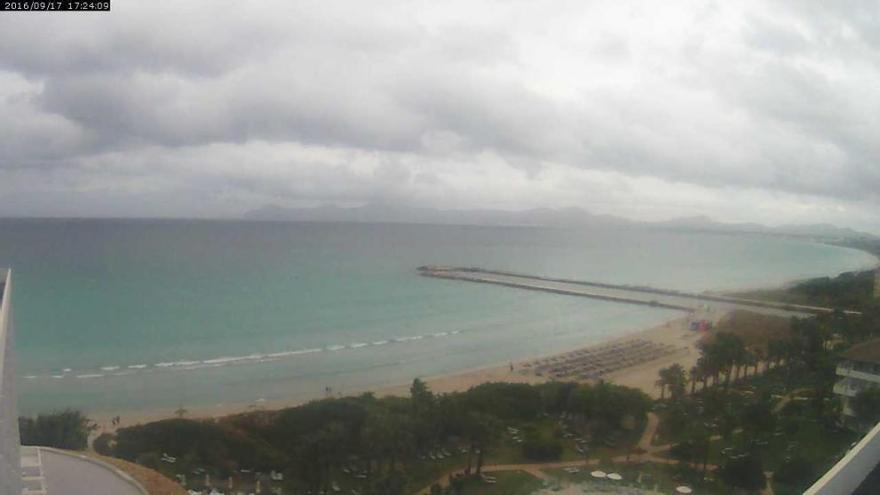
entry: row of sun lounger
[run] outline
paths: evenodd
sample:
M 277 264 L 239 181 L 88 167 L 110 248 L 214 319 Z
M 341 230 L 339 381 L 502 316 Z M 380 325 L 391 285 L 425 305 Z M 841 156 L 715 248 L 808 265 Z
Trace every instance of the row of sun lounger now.
M 601 345 L 593 348 L 580 350 L 557 356 L 540 359 L 526 365 L 540 376 L 548 375 L 554 378 L 568 378 L 593 379 L 620 369 L 638 365 L 673 354 L 677 350 L 674 346 L 641 339 L 629 340 Z

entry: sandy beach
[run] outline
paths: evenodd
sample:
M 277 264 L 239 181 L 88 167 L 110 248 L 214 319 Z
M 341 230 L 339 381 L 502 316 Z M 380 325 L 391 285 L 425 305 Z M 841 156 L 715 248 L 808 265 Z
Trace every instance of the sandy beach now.
M 565 352 L 542 358 L 555 357 L 577 350 L 594 348 L 606 344 L 640 339 L 677 348 L 674 353 L 642 364 L 621 369 L 603 376 L 604 380 L 618 384 L 638 388 L 653 397 L 659 397 L 659 389 L 655 384 L 659 369 L 679 362 L 686 370 L 695 364 L 699 356 L 697 344 L 701 336 L 699 332 L 689 330 L 690 321 L 709 320 L 716 323 L 727 313 L 723 310 L 708 309 L 684 315 L 647 329 L 623 335 L 587 346 L 573 348 Z M 482 383 L 497 382 L 541 383 L 550 380 L 544 376 L 538 376 L 524 365 L 541 358 L 530 358 L 522 361 L 494 365 L 445 375 L 421 377 L 436 394 L 463 391 Z M 175 410 L 170 408 L 138 411 L 123 411 L 88 414 L 98 426 L 96 434 L 112 431 L 118 428 L 175 417 Z M 282 401 L 219 404 L 215 406 L 186 408 L 185 418 L 216 418 L 256 410 L 270 410 L 299 405 L 307 400 Z M 379 396 L 408 395 L 410 381 L 369 390 Z M 120 419 L 117 426 L 112 425 L 112 419 L 118 415 Z M 355 395 L 368 390 L 348 392 L 344 395 Z M 311 400 L 322 398 L 314 396 Z

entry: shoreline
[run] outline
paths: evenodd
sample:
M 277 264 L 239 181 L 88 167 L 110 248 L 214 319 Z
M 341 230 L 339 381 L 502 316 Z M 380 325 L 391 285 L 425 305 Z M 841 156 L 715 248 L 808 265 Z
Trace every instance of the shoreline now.
M 690 321 L 704 319 L 717 323 L 728 311 L 711 308 L 683 314 L 651 327 L 638 329 L 588 344 L 541 356 L 533 356 L 509 362 L 492 364 L 464 370 L 429 376 L 415 376 L 403 383 L 390 383 L 382 386 L 359 390 L 348 390 L 332 397 L 354 396 L 369 392 L 379 397 L 408 395 L 412 379 L 421 378 L 433 392 L 439 394 L 464 391 L 472 387 L 489 382 L 541 383 L 552 380 L 527 371 L 524 365 L 539 359 L 560 356 L 571 352 L 640 338 L 662 344 L 670 344 L 680 349 L 679 352 L 644 363 L 612 372 L 602 378 L 607 382 L 639 388 L 653 397 L 660 396 L 655 383 L 658 369 L 677 362 L 688 368 L 694 364 L 699 354 L 695 348 L 702 334 L 688 329 Z M 275 410 L 300 405 L 329 396 L 317 396 L 309 398 L 241 402 L 186 408 L 185 419 L 216 419 L 232 415 L 262 410 Z M 176 417 L 175 412 L 177 408 L 158 408 L 135 410 L 97 411 L 86 414 L 98 427 L 94 434 L 112 432 L 117 429 Z M 117 416 L 121 419 L 117 425 L 112 425 L 112 419 Z
M 429 376 L 415 376 L 402 383 L 391 383 L 376 387 L 348 390 L 338 394 L 286 400 L 265 400 L 225 403 L 212 406 L 199 406 L 187 408 L 184 418 L 202 420 L 217 419 L 232 415 L 262 410 L 274 410 L 297 406 L 330 397 L 356 396 L 365 393 L 372 393 L 379 397 L 408 395 L 412 379 L 421 378 L 433 392 L 439 394 L 464 391 L 472 387 L 488 382 L 541 383 L 552 379 L 522 372 L 525 363 L 548 358 L 561 356 L 575 351 L 589 349 L 611 343 L 639 338 L 684 347 L 686 351 L 615 371 L 601 378 L 611 383 L 638 388 L 654 398 L 660 397 L 656 382 L 658 370 L 674 363 L 680 363 L 686 370 L 695 364 L 700 354 L 696 346 L 701 337 L 701 333 L 688 330 L 689 322 L 694 319 L 710 320 L 715 324 L 731 311 L 710 308 L 688 312 L 651 327 L 635 329 L 626 333 L 558 352 L 501 363 L 490 364 L 464 370 Z M 122 428 L 176 417 L 176 408 L 149 408 L 128 410 L 98 411 L 86 414 L 98 427 L 93 435 L 113 431 Z M 862 251 L 875 257 L 876 263 L 862 270 L 880 269 L 880 256 L 870 251 L 856 247 L 824 242 L 820 243 Z M 762 286 L 761 290 L 776 289 L 783 290 L 811 278 L 788 280 L 772 287 Z M 730 295 L 730 290 L 705 290 L 705 294 Z M 114 417 L 121 418 L 116 425 L 111 424 Z M 514 371 L 509 370 L 512 363 Z

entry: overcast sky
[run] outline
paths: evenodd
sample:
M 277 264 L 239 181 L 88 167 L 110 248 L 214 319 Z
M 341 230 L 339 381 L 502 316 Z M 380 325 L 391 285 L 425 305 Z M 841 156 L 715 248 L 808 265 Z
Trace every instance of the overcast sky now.
M 268 204 L 289 206 L 356 205 L 377 201 L 443 208 L 515 209 L 574 206 L 641 219 L 659 219 L 704 214 L 723 221 L 755 221 L 769 224 L 830 222 L 880 233 L 880 2 L 835 0 L 678 2 L 670 1 L 433 1 L 113 0 L 112 13 L 0 13 L 0 216 L 149 216 L 226 217 Z

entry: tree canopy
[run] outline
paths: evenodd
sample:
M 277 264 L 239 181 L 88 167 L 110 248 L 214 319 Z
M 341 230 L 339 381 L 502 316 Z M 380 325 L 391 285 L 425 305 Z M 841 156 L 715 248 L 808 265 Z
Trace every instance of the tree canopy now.
M 864 424 L 873 424 L 880 421 L 880 388 L 869 388 L 858 393 L 852 400 L 852 407 L 859 421 Z
M 60 412 L 48 414 L 40 414 L 34 418 L 26 417 L 19 418 L 19 428 L 22 445 L 30 445 L 45 446 L 71 450 L 83 450 L 87 447 L 89 434 L 96 427 L 79 411 L 69 409 Z

